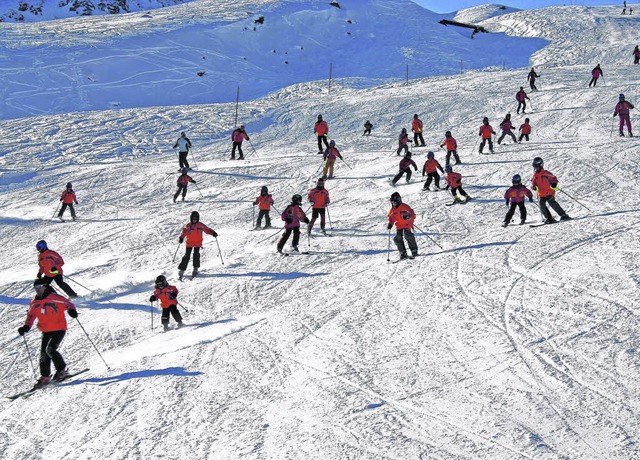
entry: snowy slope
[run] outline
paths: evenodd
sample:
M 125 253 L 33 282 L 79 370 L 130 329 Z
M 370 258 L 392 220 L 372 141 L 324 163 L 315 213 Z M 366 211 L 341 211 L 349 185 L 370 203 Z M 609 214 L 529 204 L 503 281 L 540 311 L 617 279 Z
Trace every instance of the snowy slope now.
M 298 84 L 240 105 L 240 114 L 256 150 L 246 162 L 228 162 L 232 103 L 71 113 L 0 121 L 0 220 L 3 230 L 3 271 L 0 299 L 5 326 L 0 334 L 3 393 L 22 390 L 33 380 L 24 345 L 14 331 L 22 322 L 36 268 L 34 242 L 43 237 L 66 257 L 65 273 L 78 282 L 80 319 L 111 368 L 107 370 L 74 320 L 61 350 L 72 368 L 92 367 L 89 375 L 16 402 L 1 402 L 0 450 L 5 458 L 244 458 L 639 459 L 638 311 L 640 199 L 637 193 L 639 145 L 637 139 L 610 137 L 612 108 L 621 90 L 637 105 L 639 76 L 626 57 L 605 67 L 606 82 L 594 89 L 585 88 L 590 61 L 542 69 L 541 91 L 531 95 L 533 135 L 530 143 L 498 146 L 493 157 L 476 154 L 477 129 L 484 114 L 496 125 L 514 105 L 513 94 L 525 81 L 526 70 L 471 72 L 361 90 L 334 86 L 330 96 L 324 82 Z M 416 225 L 444 248 L 419 233 L 420 258 L 396 264 L 387 264 L 389 179 L 396 171 L 395 138 L 416 112 L 422 115 L 429 147 L 444 161 L 438 145 L 449 128 L 459 142 L 465 188 L 475 199 L 464 206 L 445 207 L 447 192 L 422 193 L 419 178 L 395 188 L 417 212 Z M 350 168 L 340 161 L 330 182 L 332 238 L 313 233 L 307 255 L 286 258 L 275 254 L 275 235 L 251 231 L 252 201 L 262 185 L 268 185 L 281 211 L 293 193 L 305 194 L 318 177 L 319 158 L 311 130 L 317 114 L 322 113 Z M 188 329 L 158 333 L 158 310 L 152 332 L 148 299 L 155 276 L 163 272 L 175 284 L 177 262 L 172 262 L 179 230 L 194 209 L 218 232 L 222 261 L 215 240 L 205 235 L 202 276 L 178 284 Z M 563 188 L 593 211 L 588 211 L 560 192 L 558 200 L 576 220 L 543 228 L 499 227 L 506 210 L 501 197 L 515 172 L 530 178 L 531 159 L 540 154 Z M 186 203 L 171 204 L 177 162 L 171 147 L 182 129 L 194 143 L 198 189 L 190 187 Z M 78 194 L 78 223 L 56 223 L 50 219 L 64 184 L 71 179 Z M 604 59 L 608 48 L 585 31 L 575 30 Z M 360 126 L 368 118 L 375 124 L 372 137 L 363 139 Z M 598 9 L 598 17 L 613 25 L 618 11 Z M 630 53 L 633 33 L 621 26 L 620 37 Z M 34 354 L 40 334 L 32 331 L 26 336 Z M 550 8 L 537 14 L 561 19 L 560 8 Z M 527 205 L 531 222 L 539 219 L 534 204 Z M 427 152 L 415 149 L 416 160 L 421 167 Z
M 487 19 L 519 11 L 519 9 L 496 4 L 486 4 L 464 9 L 457 12 L 454 19 L 459 22 L 474 24 Z

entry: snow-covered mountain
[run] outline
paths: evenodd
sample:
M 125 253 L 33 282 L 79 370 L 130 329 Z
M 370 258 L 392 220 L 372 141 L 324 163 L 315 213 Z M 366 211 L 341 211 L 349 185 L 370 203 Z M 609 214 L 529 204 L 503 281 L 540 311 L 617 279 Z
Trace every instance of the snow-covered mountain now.
M 532 36 L 537 28 L 551 44 L 531 57 L 541 76 L 526 113 L 533 127 L 531 142 L 497 145 L 495 155 L 478 155 L 478 128 L 485 115 L 495 128 L 509 110 L 518 127 L 526 115 L 515 114 L 514 94 L 526 81 L 528 67 L 512 70 L 496 67 L 365 88 L 317 81 L 296 83 L 239 104 L 238 122 L 244 123 L 250 136 L 246 161 L 228 161 L 236 104 L 225 103 L 63 112 L 93 98 L 96 87 L 66 93 L 73 67 L 58 67 L 59 85 L 50 78 L 28 78 L 6 54 L 13 49 L 21 57 L 31 42 L 48 64 L 102 48 L 97 38 L 131 34 L 109 72 L 123 76 L 133 62 L 177 29 L 175 11 L 198 6 L 194 3 L 149 12 L 156 22 L 134 15 L 3 26 L 2 99 L 15 104 L 25 94 L 34 113 L 62 94 L 81 94 L 86 99 L 59 103 L 59 113 L 0 120 L 0 218 L 3 234 L 3 266 L 0 297 L 4 325 L 0 333 L 3 395 L 25 390 L 35 380 L 27 351 L 37 357 L 40 334 L 34 329 L 21 339 L 15 331 L 23 323 L 36 269 L 35 241 L 43 238 L 66 258 L 65 275 L 78 293 L 79 323 L 73 319 L 61 349 L 71 369 L 91 368 L 89 372 L 61 386 L 46 388 L 25 399 L 0 402 L 2 458 L 327 459 L 640 459 L 640 386 L 638 258 L 640 147 L 635 138 L 617 138 L 612 111 L 621 91 L 638 107 L 639 66 L 631 65 L 635 18 L 620 20 L 618 8 L 550 8 L 481 20 L 484 26 Z M 326 235 L 303 232 L 300 247 L 311 254 L 285 257 L 275 253 L 276 230 L 251 231 L 256 214 L 251 203 L 265 184 L 275 198 L 274 225 L 295 192 L 305 196 L 318 179 L 321 162 L 311 127 L 320 112 L 329 123 L 331 136 L 344 156 L 327 188 L 331 195 Z M 388 181 L 397 171 L 396 138 L 416 112 L 423 118 L 428 148 L 412 150 L 420 168 L 429 148 L 443 164 L 441 144 L 446 129 L 458 139 L 464 187 L 474 200 L 452 207 L 449 192 L 423 192 L 420 173 L 393 189 Z M 535 155 L 559 178 L 558 201 L 574 219 L 550 227 L 500 226 L 506 211 L 503 194 L 516 172 L 527 182 Z M 177 282 L 178 235 L 193 209 L 219 234 L 217 241 L 205 234 L 200 277 Z M 399 262 L 386 222 L 392 190 L 415 210 L 419 258 Z M 147 301 L 159 273 L 177 286 L 187 328 L 159 333 L 159 311 Z M 183 129 L 193 142 L 193 179 L 185 203 L 172 204 L 178 162 L 172 146 Z M 61 223 L 51 219 L 65 183 L 70 180 L 78 195 L 78 221 Z M 221 8 L 189 16 L 193 25 L 221 22 L 230 26 L 237 11 Z M 139 73 L 133 89 L 168 88 L 158 73 Z M 595 59 L 603 64 L 605 79 L 594 88 L 586 88 Z M 166 55 L 179 56 L 185 44 L 167 39 L 161 43 Z M 107 101 L 121 101 L 121 84 L 101 87 Z M 529 223 L 541 220 L 535 203 L 527 203 Z M 396 55 L 382 44 L 377 58 L 382 64 Z M 583 53 L 557 47 L 556 41 L 583 45 Z M 362 137 L 362 125 L 367 118 L 375 124 L 371 137 Z M 107 370 L 89 337 L 110 366 Z M 614 50 L 601 32 L 616 40 Z M 577 27 L 566 29 L 569 14 Z

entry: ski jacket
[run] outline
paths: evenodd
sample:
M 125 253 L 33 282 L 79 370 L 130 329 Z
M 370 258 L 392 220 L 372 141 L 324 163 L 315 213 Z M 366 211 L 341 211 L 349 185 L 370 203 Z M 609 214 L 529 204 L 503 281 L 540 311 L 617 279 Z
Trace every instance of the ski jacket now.
M 555 196 L 555 190 L 552 188 L 558 185 L 558 179 L 550 172 L 543 169 L 541 171 L 535 172 L 531 180 L 532 189 L 537 192 L 538 196 L 541 197 Z
M 508 188 L 504 195 L 504 199 L 505 199 L 507 203 L 515 203 L 524 202 L 526 198 L 532 199 L 533 197 L 532 192 L 526 187 L 522 185 L 518 187 L 513 186 Z
M 494 132 L 492 127 L 488 124 L 484 124 L 480 127 L 479 131 L 479 135 L 481 135 L 483 140 L 484 139 L 490 139 L 495 132 Z
M 274 204 L 274 200 L 272 199 L 272 195 L 261 195 L 256 198 L 255 203 L 256 204 L 258 204 L 260 210 L 270 210 L 270 206 Z
M 632 53 L 633 56 L 636 57 L 640 57 L 640 48 L 636 47 Z
M 177 182 L 177 186 L 182 187 L 187 187 L 187 186 L 189 182 L 194 183 L 196 182 L 187 174 L 183 174 L 178 178 Z
M 601 68 L 599 67 L 595 67 L 592 71 L 592 77 L 597 78 L 598 78 L 603 75 L 603 72 Z
M 334 161 L 338 158 L 342 159 L 342 157 L 340 153 L 337 148 L 333 147 L 330 147 L 325 150 L 323 157 L 325 160 L 329 160 Z
M 45 276 L 50 277 L 54 277 L 59 274 L 63 273 L 62 267 L 64 264 L 64 260 L 57 252 L 47 249 L 38 255 L 39 272 Z M 51 273 L 53 268 L 57 268 L 57 273 Z
M 532 71 L 529 72 L 527 79 L 531 81 L 535 81 L 535 78 L 537 78 L 540 76 L 532 70 Z
M 461 186 L 462 185 L 461 181 L 462 177 L 460 173 L 452 172 L 448 174 L 447 174 L 445 179 L 446 179 L 447 184 L 452 188 L 456 188 Z
M 291 204 L 284 210 L 281 216 L 282 220 L 285 221 L 285 228 L 289 229 L 298 228 L 300 227 L 300 222 L 303 221 L 307 224 L 309 221 L 304 212 L 298 205 Z
M 457 148 L 457 141 L 452 137 L 449 137 L 445 138 L 440 146 L 441 147 L 446 146 L 447 151 L 455 151 Z
M 37 318 L 38 321 L 37 328 L 43 332 L 62 331 L 67 331 L 67 325 L 65 312 L 76 307 L 66 298 L 54 292 L 50 287 L 45 292 L 44 296 L 40 299 L 36 296 L 30 303 L 30 307 L 24 324 L 31 328 Z
M 423 122 L 419 119 L 413 119 L 412 122 L 412 131 L 416 133 L 421 133 L 423 129 Z
M 173 306 L 177 305 L 177 300 L 176 300 L 179 290 L 174 286 L 168 285 L 161 289 L 156 288 L 153 292 L 153 296 L 160 301 L 160 304 L 163 309 Z
M 504 131 L 510 131 L 513 127 L 511 120 L 509 120 L 505 118 L 500 124 L 500 128 Z
M 321 136 L 325 135 L 329 132 L 329 128 L 327 122 L 323 120 L 323 121 L 316 122 L 314 126 L 314 132 L 318 135 L 316 136 Z
M 195 247 L 202 248 L 203 240 L 203 232 L 213 236 L 217 238 L 217 233 L 211 229 L 201 222 L 194 223 L 189 223 L 184 226 L 181 233 L 180 237 L 186 239 L 186 246 L 191 248 Z
M 525 91 L 523 90 L 521 90 L 516 93 L 515 97 L 519 102 L 523 102 L 526 100 L 524 99 L 529 99 L 527 96 Z
M 415 171 L 419 170 L 418 169 L 416 164 L 412 159 L 402 158 L 399 165 L 399 170 L 401 171 L 410 170 L 410 167 L 413 166 Z
M 530 134 L 531 132 L 531 125 L 528 123 L 524 123 L 519 127 L 519 131 L 523 132 L 521 133 L 524 134 Z
M 409 229 L 413 228 L 413 223 L 416 217 L 414 212 L 411 207 L 403 203 L 402 202 L 398 207 L 392 207 L 388 214 L 388 221 L 391 225 L 395 224 L 397 230 L 404 229 Z
M 373 128 L 373 124 L 369 123 L 365 123 L 364 126 L 365 129 L 371 129 Z
M 180 137 L 176 142 L 173 147 L 175 150 L 175 148 L 179 148 L 179 152 L 188 152 L 192 145 L 189 139 L 185 137 Z
M 325 207 L 330 204 L 329 192 L 325 189 L 314 188 L 309 191 L 308 196 L 308 201 L 311 202 L 313 209 L 321 209 Z
M 444 171 L 442 167 L 437 160 L 433 159 L 429 159 L 424 163 L 423 170 L 423 176 L 425 173 L 428 174 L 434 173 L 438 169 L 443 173 L 445 172 Z
M 233 142 L 239 143 L 241 144 L 245 139 L 249 141 L 249 137 L 245 131 L 238 128 L 232 132 L 231 139 L 232 137 Z
M 65 204 L 70 204 L 75 202 L 77 205 L 77 201 L 75 193 L 73 190 L 66 190 L 62 192 L 62 194 L 60 200 L 61 201 Z
M 627 101 L 622 101 L 624 102 L 618 102 L 615 107 L 614 116 L 618 115 L 627 115 L 631 112 L 629 111 L 635 107 L 632 104 Z
M 409 137 L 407 133 L 402 133 L 402 131 L 398 139 L 399 141 L 399 145 L 402 146 L 407 144 L 409 140 Z

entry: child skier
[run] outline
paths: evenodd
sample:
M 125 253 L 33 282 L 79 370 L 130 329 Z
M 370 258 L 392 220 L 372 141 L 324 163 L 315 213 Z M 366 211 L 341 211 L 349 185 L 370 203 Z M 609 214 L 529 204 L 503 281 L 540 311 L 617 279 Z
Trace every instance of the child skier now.
M 321 232 L 326 236 L 325 225 L 325 209 L 330 203 L 329 192 L 324 187 L 325 182 L 324 178 L 318 179 L 316 187 L 310 190 L 308 194 L 308 200 L 312 206 L 312 217 L 306 233 L 311 234 L 312 229 L 318 216 L 320 216 L 320 222 Z
M 181 176 L 177 179 L 177 190 L 173 197 L 173 201 L 175 204 L 178 197 L 182 192 L 182 201 L 185 201 L 187 190 L 188 184 L 191 183 L 196 184 L 196 181 L 189 176 L 187 168 L 182 168 L 182 172 Z
M 324 152 L 322 147 L 323 143 L 328 149 L 328 143 L 327 139 L 329 128 L 327 122 L 323 120 L 322 115 L 318 115 L 317 120 L 314 126 L 314 132 L 317 137 L 318 148 L 319 150 L 318 154 L 323 154 Z
M 333 178 L 334 170 L 334 165 L 337 158 L 343 159 L 339 151 L 335 146 L 335 141 L 331 140 L 328 148 L 324 151 L 323 157 L 325 164 L 323 170 L 323 178 Z M 328 171 L 328 176 L 326 175 Z
M 217 238 L 218 234 L 216 232 L 199 221 L 200 217 L 198 211 L 193 211 L 190 216 L 190 222 L 183 227 L 178 243 L 182 244 L 186 240 L 186 251 L 178 267 L 178 272 L 179 278 L 181 281 L 191 257 L 191 253 L 193 250 L 193 269 L 192 276 L 197 276 L 200 265 L 200 251 L 203 241 L 203 232 Z
M 555 223 L 556 221 L 551 215 L 547 207 L 547 203 L 557 212 L 561 220 L 569 220 L 571 219 L 555 200 L 555 195 L 558 183 L 558 179 L 550 172 L 543 169 L 543 159 L 537 156 L 533 161 L 534 174 L 531 180 L 532 189 L 538 194 L 540 209 L 545 220 L 544 223 Z
M 415 171 L 419 170 L 418 169 L 416 164 L 411 158 L 412 155 L 411 152 L 407 152 L 404 157 L 399 164 L 399 171 L 397 175 L 393 178 L 391 183 L 393 187 L 401 177 L 406 173 L 406 182 L 409 183 L 412 174 L 411 169 L 412 165 Z
M 619 102 L 616 104 L 614 112 L 614 118 L 617 114 L 619 117 L 619 134 L 622 138 L 624 135 L 623 129 L 626 122 L 626 124 L 629 137 L 633 137 L 630 119 L 630 110 L 634 108 L 634 105 L 629 102 L 625 100 L 624 94 L 619 94 Z
M 592 78 L 588 86 L 591 87 L 592 85 L 595 87 L 597 83 L 598 78 L 602 76 L 603 76 L 603 72 L 600 66 L 600 64 L 596 64 L 598 65 L 593 69 L 592 70 L 591 75 L 592 73 Z
M 162 309 L 161 322 L 165 331 L 169 330 L 169 316 L 172 315 L 177 324 L 178 329 L 179 328 L 183 327 L 182 317 L 177 308 L 177 296 L 179 291 L 175 286 L 169 285 L 164 275 L 159 275 L 155 281 L 155 290 L 148 300 L 152 303 L 159 299 Z
M 71 299 L 78 297 L 74 291 L 63 279 L 63 272 L 62 267 L 65 263 L 62 257 L 56 252 L 49 249 L 45 240 L 41 240 L 36 243 L 36 248 L 39 254 L 38 257 L 38 263 L 39 269 L 37 275 L 37 279 L 42 279 L 43 284 L 50 285 L 53 280 L 65 293 Z
M 191 142 L 186 136 L 185 132 L 181 132 L 180 136 L 174 145 L 173 149 L 179 148 L 179 172 L 184 168 L 191 169 L 187 160 L 188 153 L 192 146 Z
M 482 139 L 479 149 L 479 153 L 482 154 L 486 142 L 488 141 L 490 153 L 494 153 L 493 146 L 492 135 L 496 134 L 492 127 L 489 123 L 488 117 L 483 117 L 483 123 L 479 130 L 479 135 Z
M 395 223 L 396 229 L 396 234 L 394 241 L 400 254 L 400 259 L 413 258 L 418 255 L 418 249 L 415 237 L 412 231 L 414 221 L 416 216 L 412 208 L 402 202 L 401 196 L 398 192 L 394 192 L 390 197 L 390 201 L 392 206 L 388 214 L 388 220 L 387 229 L 391 230 Z M 412 254 L 409 258 L 404 242 L 405 238 Z
M 531 132 L 530 120 L 529 118 L 525 118 L 524 122 L 519 128 L 520 134 L 518 141 L 520 144 L 523 138 L 527 141 L 529 141 L 529 136 Z
M 447 154 L 446 155 L 445 164 L 450 164 L 450 158 L 452 154 L 456 160 L 455 164 L 461 164 L 461 162 L 457 152 L 457 141 L 452 136 L 451 132 L 447 131 L 445 134 L 445 138 L 440 145 L 441 148 L 446 145 Z
M 263 186 L 261 189 L 260 195 L 256 198 L 253 205 L 259 205 L 259 211 L 255 228 L 260 230 L 261 226 L 262 218 L 265 217 L 265 229 L 271 228 L 271 221 L 269 213 L 271 207 L 274 203 L 272 196 L 268 192 L 267 186 Z
M 364 128 L 363 136 L 369 136 L 373 127 L 373 124 L 368 120 L 367 120 L 364 125 L 365 130 Z
M 640 64 L 640 47 L 637 45 L 636 45 L 632 54 L 634 57 L 634 64 Z
M 76 216 L 74 208 L 73 203 L 78 204 L 75 193 L 72 188 L 72 183 L 68 182 L 66 185 L 66 188 L 62 193 L 60 200 L 62 202 L 62 206 L 59 212 L 57 217 L 61 220 L 63 220 L 62 217 L 67 207 L 69 207 L 73 222 L 76 220 Z
M 424 147 L 426 145 L 422 134 L 423 130 L 423 122 L 418 118 L 418 114 L 414 114 L 412 122 L 412 131 L 414 135 L 413 143 L 418 147 L 418 139 L 420 142 L 420 146 Z
M 41 375 L 33 389 L 41 388 L 49 384 L 51 380 L 51 362 L 53 362 L 56 372 L 53 377 L 53 381 L 61 381 L 69 377 L 66 364 L 63 357 L 58 350 L 66 333 L 67 327 L 65 311 L 73 318 L 77 318 L 78 314 L 74 305 L 67 299 L 57 294 L 49 284 L 43 279 L 35 279 L 34 284 L 36 295 L 30 303 L 29 310 L 24 325 L 18 328 L 18 333 L 22 336 L 30 330 L 37 318 L 38 322 L 37 326 L 42 332 L 42 338 L 39 365 Z
M 423 188 L 424 191 L 430 191 L 430 185 L 433 179 L 435 186 L 435 190 L 440 190 L 440 176 L 437 171 L 438 169 L 444 174 L 444 170 L 437 160 L 435 160 L 434 154 L 431 150 L 427 154 L 427 159 L 423 167 L 422 176 L 427 175 L 427 179 Z
M 244 125 L 240 125 L 239 127 L 232 132 L 231 137 L 233 142 L 232 145 L 231 160 L 235 160 L 236 147 L 239 155 L 238 159 L 243 160 L 244 158 L 242 148 L 242 142 L 245 140 L 249 140 L 249 136 L 247 134 L 245 130 Z
M 508 188 L 504 195 L 504 199 L 506 200 L 506 204 L 509 209 L 504 219 L 503 227 L 507 227 L 511 221 L 517 207 L 519 208 L 520 216 L 520 225 L 522 225 L 526 222 L 527 213 L 525 205 L 525 198 L 528 197 L 529 201 L 532 202 L 533 198 L 532 192 L 526 187 L 522 185 L 521 176 L 516 174 L 512 179 L 512 187 Z
M 518 143 L 516 137 L 512 131 L 513 125 L 511 119 L 511 114 L 507 113 L 504 120 L 500 123 L 500 127 L 502 131 L 502 135 L 498 139 L 497 143 L 500 144 L 506 135 L 510 135 L 514 143 Z
M 464 203 L 465 203 L 471 200 L 471 197 L 463 190 L 461 180 L 462 182 L 462 177 L 460 173 L 453 172 L 451 165 L 449 165 L 444 167 L 447 174 L 445 178 L 447 184 L 444 190 L 449 190 L 451 187 L 451 191 L 454 201 L 450 204 L 462 203 L 461 199 L 457 196 L 458 191 L 465 199 Z
M 293 252 L 298 252 L 298 246 L 300 234 L 300 222 L 302 221 L 309 225 L 309 221 L 304 212 L 300 207 L 302 200 L 301 195 L 295 194 L 292 198 L 291 204 L 284 210 L 281 216 L 282 219 L 285 223 L 285 231 L 277 244 L 277 252 L 281 253 L 291 233 L 293 233 L 292 248 Z
M 526 94 L 522 86 L 520 89 L 516 94 L 515 97 L 518 102 L 517 112 L 519 115 L 521 108 L 524 115 L 526 112 L 526 100 L 530 99 Z
M 401 132 L 399 136 L 398 141 L 399 145 L 396 153 L 397 153 L 398 157 L 403 149 L 405 153 L 409 153 L 408 143 L 413 142 L 409 139 L 406 128 L 402 128 Z

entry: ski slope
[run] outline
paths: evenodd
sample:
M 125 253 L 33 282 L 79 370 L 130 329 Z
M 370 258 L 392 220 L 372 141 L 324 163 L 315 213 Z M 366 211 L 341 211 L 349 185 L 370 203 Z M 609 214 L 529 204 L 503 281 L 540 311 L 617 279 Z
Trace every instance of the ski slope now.
M 619 26 L 619 7 L 584 9 L 557 7 L 490 18 L 496 24 L 520 24 L 513 30 L 531 30 L 544 23 L 550 46 L 531 58 L 559 65 L 538 67 L 540 91 L 531 95 L 532 140 L 519 145 L 505 141 L 492 156 L 477 154 L 477 130 L 486 115 L 495 129 L 509 110 L 518 126 L 525 116 L 515 114 L 514 94 L 526 81 L 527 68 L 506 71 L 495 69 L 432 77 L 362 89 L 319 82 L 298 83 L 239 105 L 239 116 L 256 150 L 245 143 L 246 162 L 228 162 L 235 105 L 226 103 L 76 112 L 0 120 L 0 216 L 4 245 L 0 302 L 5 326 L 0 334 L 3 393 L 24 391 L 34 380 L 23 341 L 15 332 L 23 322 L 36 269 L 35 241 L 43 238 L 66 259 L 65 271 L 82 297 L 77 299 L 80 321 L 106 361 L 108 370 L 74 320 L 61 349 L 71 369 L 91 368 L 89 374 L 14 402 L 1 401 L 0 450 L 7 459 L 48 458 L 243 458 L 640 459 L 637 440 L 640 427 L 638 331 L 640 198 L 635 190 L 640 171 L 638 138 L 611 136 L 613 108 L 621 91 L 637 106 L 640 69 L 629 64 L 635 38 L 632 27 Z M 336 177 L 326 183 L 332 199 L 330 238 L 315 232 L 300 245 L 311 254 L 287 257 L 275 254 L 276 231 L 252 231 L 252 201 L 266 184 L 281 211 L 295 192 L 305 196 L 319 176 L 320 160 L 311 127 L 321 112 L 346 162 L 337 162 Z M 444 151 L 438 147 L 448 129 L 458 141 L 464 188 L 474 199 L 465 205 L 447 207 L 448 192 L 421 192 L 420 176 L 391 189 L 388 181 L 397 172 L 396 139 L 402 127 L 409 128 L 413 112 L 422 115 L 428 148 L 444 163 Z M 529 179 L 534 156 L 542 156 L 564 190 L 590 210 L 560 192 L 558 201 L 574 219 L 551 227 L 500 226 L 506 211 L 502 197 L 514 173 Z M 178 260 L 172 262 L 180 229 L 194 209 L 219 234 L 220 258 L 215 240 L 205 234 L 201 273 L 195 280 L 176 281 Z M 389 252 L 386 219 L 391 191 L 397 191 L 416 212 L 421 257 L 393 264 L 398 252 Z M 156 308 L 153 331 L 148 298 L 159 273 L 177 285 L 187 328 L 159 333 L 159 312 Z M 183 129 L 194 144 L 196 188 L 190 185 L 186 203 L 172 203 L 178 161 L 171 147 Z M 554 45 L 553 20 L 560 41 L 567 38 L 565 11 L 577 16 L 574 35 L 592 50 L 587 59 L 567 63 Z M 51 218 L 66 181 L 72 181 L 78 197 L 78 222 L 61 223 Z M 619 34 L 620 51 L 590 33 L 589 18 Z M 594 56 L 604 65 L 605 81 L 587 89 Z M 26 334 L 32 355 L 38 350 L 40 333 Z M 368 118 L 375 126 L 371 137 L 362 137 L 362 125 Z M 428 149 L 414 149 L 414 158 L 421 168 Z M 541 220 L 534 204 L 527 204 L 530 222 Z

